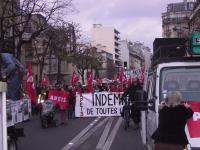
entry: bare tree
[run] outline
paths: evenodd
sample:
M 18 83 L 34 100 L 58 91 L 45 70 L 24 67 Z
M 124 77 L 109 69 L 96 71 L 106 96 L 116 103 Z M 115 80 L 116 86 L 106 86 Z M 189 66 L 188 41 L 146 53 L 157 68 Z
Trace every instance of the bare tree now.
M 1 5 L 0 12 L 0 52 L 3 48 L 4 50 L 5 41 L 12 41 L 13 45 L 13 50 L 15 49 L 16 50 L 12 52 L 19 58 L 20 58 L 21 52 L 21 48 L 24 44 L 29 43 L 38 36 L 45 30 L 50 26 L 47 24 L 55 25 L 61 17 L 62 12 L 65 12 L 65 10 L 70 9 L 72 5 L 72 0 L 53 0 L 49 1 L 41 0 L 4 0 Z
M 98 52 L 96 47 L 91 47 L 91 52 L 90 50 L 91 56 L 91 61 L 90 59 L 91 65 L 91 69 L 95 71 L 95 73 L 94 78 L 100 77 L 99 76 L 99 70 L 103 69 L 102 68 L 103 55 L 102 57 L 101 52 Z
M 93 70 L 93 68 L 96 72 L 100 67 L 101 65 L 101 61 L 100 59 L 101 57 L 98 52 L 97 54 L 97 50 L 96 48 L 91 46 L 92 45 L 83 44 L 79 44 L 78 48 L 77 53 L 74 54 L 76 55 L 73 55 L 72 63 L 76 66 L 77 70 L 80 75 L 82 79 L 82 83 L 85 84 L 85 71 L 87 71 L 89 69 Z
M 73 24 L 69 23 L 63 22 L 62 26 L 56 26 L 50 27 L 41 34 L 35 39 L 33 43 L 34 47 L 34 57 L 32 58 L 35 58 L 34 62 L 38 65 L 40 69 L 39 72 L 39 80 L 43 79 L 42 78 L 42 74 L 44 69 L 44 66 L 48 64 L 47 61 L 49 61 L 49 74 L 51 73 L 51 69 L 52 65 L 51 61 L 56 59 L 57 61 L 57 82 L 60 83 L 62 78 L 61 73 L 61 67 L 64 67 L 60 64 L 65 61 L 69 61 L 69 55 L 72 55 L 76 46 L 76 39 L 75 28 Z
M 40 36 L 42 38 L 39 38 L 35 39 L 32 43 L 34 51 L 34 55 L 33 56 L 35 57 L 32 57 L 36 59 L 34 61 L 39 67 L 39 81 L 43 80 L 42 79 L 42 76 L 45 64 L 46 61 L 45 61 L 48 55 L 46 54 L 50 53 L 50 45 L 52 41 L 53 38 L 51 37 L 54 36 L 50 33 L 52 33 L 51 29 L 47 29 L 49 30 L 45 30 L 47 31 L 45 32 Z M 40 47 L 39 49 L 39 45 L 43 48 L 41 49 Z
M 56 56 L 57 60 L 58 63 L 56 64 L 58 65 L 57 68 L 58 68 L 57 73 L 57 82 L 60 83 L 61 83 L 61 78 L 62 80 L 61 73 L 61 69 L 62 65 L 61 64 L 63 61 L 70 62 L 70 56 L 75 52 L 76 46 L 76 39 L 75 28 L 73 24 L 65 23 L 63 23 L 62 26 L 59 26 L 55 27 L 54 31 L 55 33 L 53 37 L 53 39 L 51 45 L 51 49 L 53 50 L 53 54 Z

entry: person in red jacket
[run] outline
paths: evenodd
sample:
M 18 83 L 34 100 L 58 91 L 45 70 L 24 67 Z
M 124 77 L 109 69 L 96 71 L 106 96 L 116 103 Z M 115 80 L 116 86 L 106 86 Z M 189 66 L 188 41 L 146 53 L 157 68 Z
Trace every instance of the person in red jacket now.
M 69 101 L 69 105 L 68 114 L 68 118 L 71 119 L 74 117 L 75 105 L 75 100 L 76 96 L 75 89 L 74 91 L 72 87 L 70 87 L 69 86 L 68 91 L 69 97 L 68 95 Z
M 66 124 L 67 123 L 68 115 L 68 109 L 67 108 L 63 106 L 62 108 L 60 105 L 60 115 L 61 125 Z M 67 98 L 65 99 L 69 99 L 68 95 L 69 96 L 68 92 L 63 89 L 65 88 L 59 88 L 61 89 L 57 89 L 64 92 L 66 92 L 66 96 Z M 67 104 L 66 103 L 66 105 L 67 105 Z

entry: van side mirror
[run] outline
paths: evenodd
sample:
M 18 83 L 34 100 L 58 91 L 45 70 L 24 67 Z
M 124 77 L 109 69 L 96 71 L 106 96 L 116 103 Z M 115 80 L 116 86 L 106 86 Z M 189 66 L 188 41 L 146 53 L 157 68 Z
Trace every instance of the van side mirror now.
M 147 111 L 149 109 L 155 111 L 155 107 L 156 97 L 155 97 L 152 99 L 148 100 L 147 94 L 146 91 L 142 90 L 143 91 L 137 91 L 137 98 L 138 100 L 134 102 L 135 104 L 136 109 L 138 109 L 142 111 Z

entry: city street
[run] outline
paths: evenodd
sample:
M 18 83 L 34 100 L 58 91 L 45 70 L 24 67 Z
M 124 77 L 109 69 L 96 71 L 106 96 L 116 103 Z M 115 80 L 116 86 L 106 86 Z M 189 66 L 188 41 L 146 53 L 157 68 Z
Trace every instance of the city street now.
M 0 0 L 0 137 L 0 150 L 134 150 L 175 149 L 200 150 L 200 25 L 200 0 L 154 0 L 150 1 L 122 0 L 22 0 Z
M 97 149 L 110 150 L 146 150 L 146 147 L 142 145 L 141 137 L 139 130 L 134 130 L 132 126 L 126 131 L 122 127 L 123 121 L 121 117 L 110 117 L 104 118 L 106 117 L 98 118 L 81 118 L 69 120 L 67 124 L 56 127 L 51 127 L 47 129 L 42 129 L 39 121 L 39 117 L 32 117 L 31 121 L 19 124 L 25 128 L 25 138 L 20 138 L 18 144 L 19 150 L 70 150 L 93 150 Z

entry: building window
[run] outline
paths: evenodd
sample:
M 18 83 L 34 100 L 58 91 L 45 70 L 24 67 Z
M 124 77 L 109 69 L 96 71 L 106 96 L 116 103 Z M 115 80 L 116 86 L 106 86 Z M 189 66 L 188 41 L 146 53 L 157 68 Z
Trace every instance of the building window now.
M 168 5 L 167 10 L 168 12 L 172 11 L 172 5 Z
M 194 8 L 194 4 L 193 3 L 189 3 L 189 10 L 193 10 Z
M 25 32 L 27 33 L 31 33 L 31 27 L 29 26 L 27 27 L 25 27 Z

